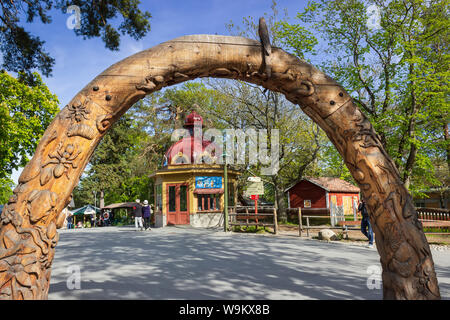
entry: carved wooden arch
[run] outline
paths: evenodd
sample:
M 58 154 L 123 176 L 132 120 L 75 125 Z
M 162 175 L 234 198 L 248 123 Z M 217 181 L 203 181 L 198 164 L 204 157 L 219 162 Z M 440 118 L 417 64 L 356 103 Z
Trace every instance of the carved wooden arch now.
M 35 155 L 23 171 L 13 195 L 2 212 L 0 226 L 0 298 L 13 299 L 46 299 L 48 295 L 51 267 L 58 238 L 57 227 L 61 226 L 65 217 L 59 213 L 68 203 L 72 192 L 97 145 L 110 126 L 136 102 L 143 97 L 164 87 L 201 77 L 217 77 L 235 79 L 254 83 L 283 94 L 292 102 L 299 105 L 326 133 L 344 159 L 351 173 L 359 185 L 367 202 L 381 260 L 384 299 L 439 299 L 440 295 L 431 252 L 409 194 L 401 181 L 398 171 L 386 152 L 371 124 L 340 85 L 309 64 L 277 48 L 270 48 L 256 41 L 239 37 L 204 35 L 195 35 L 177 38 L 131 56 L 111 66 L 81 90 L 55 118 L 47 129 L 38 146 Z

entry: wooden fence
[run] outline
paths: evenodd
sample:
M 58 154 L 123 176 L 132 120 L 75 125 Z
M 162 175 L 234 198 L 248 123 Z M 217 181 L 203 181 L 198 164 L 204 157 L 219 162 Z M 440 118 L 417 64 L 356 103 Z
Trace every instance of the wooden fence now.
M 271 206 L 258 206 L 256 214 L 254 206 L 235 206 L 235 213 L 229 213 L 229 226 L 243 226 L 250 227 L 248 226 L 265 227 L 272 227 L 274 231 L 274 235 L 278 233 L 277 210 Z
M 448 209 L 431 208 L 427 208 L 419 207 L 420 208 L 416 208 L 418 214 L 418 218 L 424 220 L 439 220 L 450 221 L 450 210 Z
M 419 220 L 422 223 L 425 233 L 430 234 L 450 234 L 450 209 L 424 208 L 416 208 Z M 299 236 L 302 237 L 302 232 L 304 229 L 309 237 L 309 229 L 318 229 L 318 226 L 310 226 L 310 219 L 317 218 L 331 219 L 330 209 L 326 208 L 290 208 L 286 210 L 288 216 L 292 221 L 294 216 L 299 223 Z M 325 227 L 329 229 L 342 229 L 345 233 L 349 230 L 357 230 L 357 225 L 359 225 L 360 220 L 358 219 L 354 221 L 340 222 L 339 221 L 338 226 Z M 352 228 L 348 228 L 350 224 L 356 226 Z M 306 220 L 306 226 L 302 224 Z M 437 228 L 438 232 L 432 231 Z
M 235 206 L 229 214 L 229 226 L 240 226 L 273 227 L 274 233 L 278 234 L 277 209 L 272 206 L 264 206 L 258 207 L 258 211 L 255 215 L 255 206 Z M 450 222 L 450 210 L 446 209 L 426 208 L 416 208 L 419 218 L 424 228 L 425 233 L 442 234 L 449 234 Z M 304 230 L 309 237 L 309 230 L 320 228 L 320 226 L 310 226 L 310 219 L 326 219 L 331 220 L 332 216 L 329 208 L 289 208 L 285 210 L 290 221 L 298 221 L 299 226 L 298 229 L 300 238 Z M 348 225 L 356 225 L 359 221 L 358 218 L 355 222 L 339 223 L 337 226 L 325 227 L 329 229 L 337 229 L 346 231 L 351 230 L 355 230 L 358 228 L 348 228 Z M 429 232 L 434 229 L 438 229 L 440 232 Z
M 416 208 L 418 215 L 419 220 L 421 221 L 425 233 L 430 234 L 449 234 L 450 222 L 450 209 L 430 208 L 426 208 L 420 207 Z M 433 231 L 435 228 L 438 232 Z

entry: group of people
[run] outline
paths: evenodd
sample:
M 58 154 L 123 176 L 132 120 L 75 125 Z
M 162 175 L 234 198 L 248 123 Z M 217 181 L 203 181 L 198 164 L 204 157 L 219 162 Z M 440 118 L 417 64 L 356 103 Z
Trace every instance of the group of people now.
M 144 200 L 142 206 L 140 203 L 140 199 L 135 199 L 136 204 L 133 208 L 133 210 L 134 208 L 133 215 L 135 219 L 135 229 L 136 231 L 151 230 L 150 225 L 150 221 L 151 215 L 153 211 L 147 200 Z
M 78 221 L 76 225 L 74 223 L 74 217 L 75 216 L 71 215 L 67 217 L 67 229 L 95 227 L 98 227 L 107 226 L 111 224 L 110 220 L 102 215 L 98 218 L 97 219 L 95 215 L 83 216 L 81 219 L 84 221 Z

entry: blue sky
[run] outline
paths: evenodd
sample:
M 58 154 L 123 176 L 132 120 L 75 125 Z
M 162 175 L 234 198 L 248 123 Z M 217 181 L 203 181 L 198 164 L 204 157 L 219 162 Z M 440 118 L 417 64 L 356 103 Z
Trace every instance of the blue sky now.
M 119 51 L 111 51 L 105 48 L 101 39 L 85 39 L 78 37 L 66 26 L 66 22 L 70 15 L 55 10 L 52 16 L 53 22 L 45 25 L 39 22 L 24 25 L 25 29 L 30 31 L 45 41 L 45 48 L 56 61 L 51 78 L 43 78 L 50 90 L 59 97 L 61 109 L 91 80 L 111 65 L 133 54 L 174 38 L 190 34 L 229 34 L 225 25 L 231 21 L 235 24 L 240 24 L 243 18 L 251 16 L 257 21 L 259 17 L 271 12 L 272 0 L 187 0 L 183 1 L 165 0 L 141 0 L 140 9 L 148 11 L 152 14 L 151 23 L 151 31 L 142 39 L 137 41 L 127 36 L 122 36 Z M 277 5 L 280 17 L 284 16 L 283 10 L 287 9 L 289 15 L 292 19 L 307 4 L 307 0 L 278 0 Z M 20 172 L 14 172 L 12 177 L 16 184 Z
M 66 21 L 70 15 L 55 11 L 52 24 L 35 23 L 26 25 L 26 29 L 31 31 L 46 41 L 45 47 L 52 57 L 56 59 L 52 77 L 44 79 L 51 91 L 58 96 L 62 107 L 70 101 L 72 97 L 96 76 L 111 65 L 133 54 L 174 38 L 190 34 L 229 34 L 226 26 L 231 20 L 236 24 L 240 24 L 243 17 L 252 16 L 256 20 L 265 13 L 271 11 L 272 0 L 207 0 L 163 1 L 143 0 L 140 6 L 141 10 L 147 10 L 152 14 L 151 23 L 151 31 L 142 39 L 138 41 L 124 35 L 121 40 L 120 50 L 114 52 L 105 48 L 101 39 L 85 39 L 75 36 L 74 32 L 66 27 Z M 282 9 L 287 8 L 291 18 L 306 5 L 306 0 L 279 0 L 277 6 L 282 17 Z

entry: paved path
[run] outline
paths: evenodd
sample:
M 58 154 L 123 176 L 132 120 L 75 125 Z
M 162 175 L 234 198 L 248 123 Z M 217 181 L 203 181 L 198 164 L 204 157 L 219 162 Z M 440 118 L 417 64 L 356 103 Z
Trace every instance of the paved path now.
M 52 271 L 49 299 L 332 299 L 382 299 L 382 289 L 368 290 L 367 285 L 367 270 L 369 266 L 380 267 L 377 250 L 334 242 L 326 243 L 297 237 L 228 233 L 218 230 L 171 227 L 155 229 L 149 232 L 137 232 L 127 227 L 108 227 L 102 228 L 71 230 L 61 230 Z M 450 299 L 450 252 L 432 250 L 443 299 Z M 69 290 L 67 286 L 68 268 L 79 267 L 81 274 L 81 289 Z

